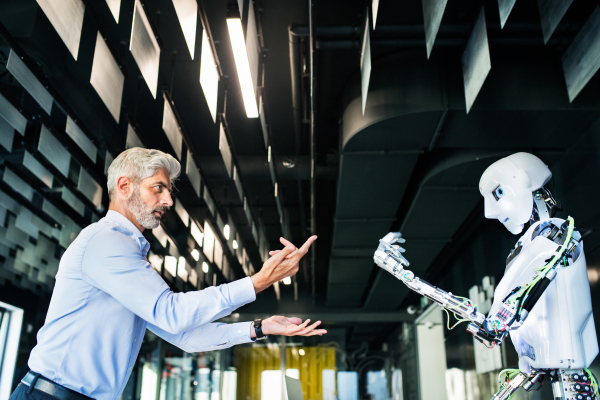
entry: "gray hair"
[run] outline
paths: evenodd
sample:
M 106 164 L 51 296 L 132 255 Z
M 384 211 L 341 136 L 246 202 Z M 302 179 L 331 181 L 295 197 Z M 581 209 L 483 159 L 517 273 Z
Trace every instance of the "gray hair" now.
M 118 178 L 124 176 L 130 178 L 136 185 L 142 180 L 150 177 L 157 173 L 158 170 L 164 170 L 169 176 L 171 183 L 179 176 L 181 168 L 180 164 L 173 156 L 158 150 L 135 147 L 124 151 L 117 156 L 112 162 L 108 169 L 107 183 L 109 198 L 112 200 Z

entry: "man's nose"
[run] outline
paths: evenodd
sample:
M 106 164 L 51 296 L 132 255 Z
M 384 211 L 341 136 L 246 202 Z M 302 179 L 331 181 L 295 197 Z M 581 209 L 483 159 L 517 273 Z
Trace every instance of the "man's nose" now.
M 498 216 L 498 212 L 496 204 L 492 203 L 492 199 L 491 201 L 488 197 L 484 197 L 484 214 L 487 219 L 496 219 Z
M 165 193 L 162 198 L 161 201 L 162 204 L 169 207 L 173 206 L 173 202 L 172 197 L 170 191 L 165 191 Z

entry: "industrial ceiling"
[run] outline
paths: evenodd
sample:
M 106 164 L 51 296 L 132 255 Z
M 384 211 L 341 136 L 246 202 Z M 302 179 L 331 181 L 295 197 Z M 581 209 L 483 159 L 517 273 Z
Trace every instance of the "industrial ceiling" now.
M 479 1 L 345 1 L 263 0 L 234 2 L 198 0 L 70 0 L 72 15 L 82 15 L 79 40 L 75 46 L 61 34 L 46 0 L 4 0 L 0 6 L 0 95 L 24 122 L 10 149 L 2 148 L 3 173 L 1 206 L 8 211 L 5 237 L 34 217 L 42 221 L 31 246 L 55 249 L 52 257 L 22 260 L 25 247 L 14 239 L 5 241 L 4 261 L 12 266 L 2 276 L 30 289 L 52 290 L 52 280 L 38 278 L 43 272 L 36 262 L 56 268 L 58 258 L 78 230 L 101 217 L 109 204 L 105 189 L 99 198 L 86 194 L 85 183 L 94 180 L 104 189 L 106 163 L 127 147 L 135 144 L 167 151 L 181 160 L 184 168 L 175 193 L 178 206 L 166 214 L 160 232 L 147 233 L 158 268 L 175 290 L 187 291 L 240 278 L 260 268 L 268 250 L 278 248 L 281 235 L 299 245 L 313 232 L 319 236 L 314 252 L 307 257 L 293 283 L 262 294 L 256 302 L 239 311 L 244 316 L 276 313 L 316 315 L 346 329 L 349 348 L 382 339 L 382 328 L 407 319 L 408 289 L 373 265 L 372 256 L 380 238 L 391 230 L 400 230 L 409 241 L 411 267 L 421 276 L 442 269 L 452 248 L 474 218 L 482 219 L 478 179 L 485 168 L 496 159 L 517 151 L 532 151 L 551 166 L 588 131 L 600 115 L 600 79 L 588 70 L 587 77 L 569 81 L 569 54 L 579 50 L 581 64 L 597 65 L 597 50 L 586 52 L 577 47 L 577 36 L 589 31 L 598 7 L 598 1 L 579 2 L 519 0 L 515 2 Z M 227 25 L 230 15 L 239 15 L 244 27 L 259 118 L 249 118 Z M 489 67 L 468 105 L 464 92 L 474 32 L 484 29 Z M 203 50 L 215 59 L 208 67 L 219 78 L 212 112 L 200 79 Z M 122 86 L 107 86 L 95 79 L 100 51 L 113 61 L 113 74 Z M 568 3 L 550 36 L 545 3 Z M 71 161 L 63 165 L 46 154 L 52 143 L 70 153 Z M 365 25 L 369 33 L 370 81 L 364 90 Z M 193 234 L 192 224 L 217 236 L 210 249 Z M 192 7 L 196 28 L 192 35 L 184 27 L 182 6 Z M 168 272 L 167 257 L 185 258 L 185 272 Z M 49 185 L 33 172 L 30 156 L 54 179 Z M 425 36 L 434 15 L 440 26 L 435 37 Z M 28 197 L 14 187 L 15 178 L 34 191 Z M 149 68 L 148 54 L 155 54 L 157 70 Z M 141 25 L 147 36 L 135 36 Z M 80 136 L 68 132 L 76 124 Z

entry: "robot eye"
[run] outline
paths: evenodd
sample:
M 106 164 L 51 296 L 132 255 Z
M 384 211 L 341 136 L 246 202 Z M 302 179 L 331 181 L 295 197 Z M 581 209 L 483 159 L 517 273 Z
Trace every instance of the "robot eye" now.
M 504 195 L 504 191 L 502 187 L 499 184 L 493 191 L 492 193 L 494 197 L 496 200 L 497 201 Z

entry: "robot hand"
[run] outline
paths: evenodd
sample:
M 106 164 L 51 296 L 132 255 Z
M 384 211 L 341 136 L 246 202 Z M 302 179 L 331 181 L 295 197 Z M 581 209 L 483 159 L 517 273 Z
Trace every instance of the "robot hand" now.
M 406 251 L 397 243 L 403 243 L 406 241 L 401 236 L 401 232 L 390 232 L 385 237 L 380 240 L 380 243 L 374 255 L 374 261 L 378 266 L 391 273 L 399 279 L 402 279 L 400 273 L 404 270 L 404 266 L 409 266 L 410 264 L 402 254 L 400 254 Z
M 380 251 L 385 253 L 396 261 L 408 267 L 410 264 L 406 259 L 401 253 L 405 253 L 405 249 L 401 247 L 398 243 L 403 243 L 407 240 L 401 237 L 403 235 L 399 232 L 389 232 L 384 238 L 380 239 L 380 243 L 377 249 L 378 253 Z

